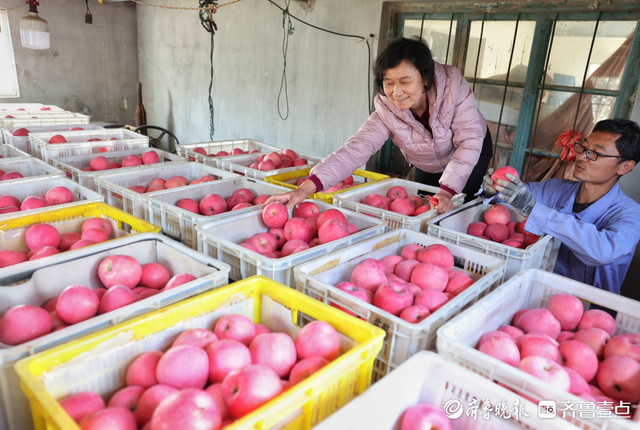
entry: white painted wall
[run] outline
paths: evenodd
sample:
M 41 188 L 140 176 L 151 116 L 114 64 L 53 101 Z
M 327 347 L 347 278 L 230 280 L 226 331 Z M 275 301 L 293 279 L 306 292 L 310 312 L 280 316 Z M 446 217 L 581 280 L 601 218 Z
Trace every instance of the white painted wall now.
M 369 114 L 367 99 L 367 45 L 357 40 L 324 33 L 293 20 L 294 32 L 289 38 L 287 65 L 289 116 L 286 122 L 280 119 L 277 109 L 277 100 L 283 69 L 282 44 L 283 35 L 281 11 L 265 0 L 244 0 L 220 9 L 214 17 L 219 29 L 215 36 L 213 96 L 215 112 L 215 140 L 221 140 L 246 137 L 282 147 L 288 147 L 317 156 L 325 156 L 343 144 L 362 124 Z M 209 141 L 209 112 L 207 94 L 209 82 L 209 34 L 201 27 L 197 12 L 160 9 L 138 5 L 138 40 L 140 72 L 148 123 L 168 128 L 176 134 L 182 143 Z M 315 25 L 339 32 L 367 36 L 372 33 L 378 36 L 383 0 L 319 0 L 312 11 L 306 12 L 293 0 L 290 7 L 292 14 Z M 164 0 L 163 5 L 187 5 L 182 0 Z M 372 46 L 372 59 L 377 54 L 377 40 Z M 284 0 L 274 0 L 283 7 Z

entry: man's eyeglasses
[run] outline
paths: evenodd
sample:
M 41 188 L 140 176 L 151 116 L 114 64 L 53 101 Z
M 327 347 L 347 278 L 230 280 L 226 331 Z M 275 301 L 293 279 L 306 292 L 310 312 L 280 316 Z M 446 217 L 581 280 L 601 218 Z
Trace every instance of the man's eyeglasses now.
M 581 154 L 586 152 L 586 156 L 589 160 L 593 161 L 597 161 L 598 157 L 619 158 L 625 158 L 620 156 L 610 155 L 601 154 L 593 150 L 588 149 L 583 146 L 582 142 L 574 142 L 574 148 L 577 154 Z

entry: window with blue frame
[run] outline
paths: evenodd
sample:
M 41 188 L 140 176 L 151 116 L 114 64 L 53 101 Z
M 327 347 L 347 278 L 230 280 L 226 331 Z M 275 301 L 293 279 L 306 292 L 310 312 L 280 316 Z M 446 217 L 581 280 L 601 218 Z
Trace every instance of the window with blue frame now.
M 550 177 L 571 177 L 572 165 L 560 157 L 565 147 L 558 145 L 561 133 L 569 132 L 570 136 L 588 135 L 597 121 L 609 118 L 630 118 L 640 78 L 640 4 L 622 1 L 614 8 L 605 6 L 593 11 L 588 7 L 589 3 L 571 2 L 573 10 L 562 10 L 560 5 L 537 10 L 536 6 L 513 2 L 502 2 L 500 7 L 475 3 L 390 3 L 388 41 L 398 37 L 421 36 L 430 45 L 435 61 L 452 65 L 461 70 L 473 89 L 477 107 L 487 120 L 494 144 L 493 167 L 512 165 L 528 181 L 542 180 Z M 409 169 L 401 154 L 388 146 L 383 150 L 377 166 L 380 171 L 405 175 Z

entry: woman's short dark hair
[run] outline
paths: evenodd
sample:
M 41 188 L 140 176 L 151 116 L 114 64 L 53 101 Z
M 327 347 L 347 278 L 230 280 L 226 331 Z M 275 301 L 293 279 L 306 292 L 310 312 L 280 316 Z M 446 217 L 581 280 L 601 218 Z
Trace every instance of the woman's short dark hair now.
M 432 87 L 434 81 L 435 69 L 434 61 L 430 50 L 426 43 L 422 38 L 416 36 L 410 39 L 400 38 L 395 40 L 389 44 L 376 60 L 373 66 L 375 86 L 382 95 L 385 95 L 383 85 L 384 71 L 394 68 L 404 61 L 410 62 L 420 73 L 423 80 L 427 80 L 426 92 Z
M 616 146 L 621 156 L 626 160 L 631 160 L 637 163 L 640 162 L 640 126 L 633 121 L 622 119 L 609 119 L 600 121 L 596 124 L 592 132 L 606 132 L 620 136 L 616 141 Z

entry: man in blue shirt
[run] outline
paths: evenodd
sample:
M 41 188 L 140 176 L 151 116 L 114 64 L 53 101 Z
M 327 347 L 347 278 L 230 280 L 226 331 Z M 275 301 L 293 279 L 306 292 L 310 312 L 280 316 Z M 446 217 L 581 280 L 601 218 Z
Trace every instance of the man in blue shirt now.
M 524 184 L 514 176 L 507 174 L 509 181 L 498 180 L 496 184 L 486 175 L 483 185 L 485 195 L 497 195 L 527 219 L 526 230 L 537 235 L 547 234 L 559 239 L 562 244 L 559 251 L 554 273 L 618 294 L 640 239 L 640 205 L 621 191 L 618 184 L 619 178 L 631 171 L 640 160 L 640 128 L 634 121 L 615 119 L 598 122 L 590 135 L 582 141 L 574 144 L 574 148 L 577 153 L 574 176 L 579 182 L 560 179 L 550 179 L 542 182 Z

